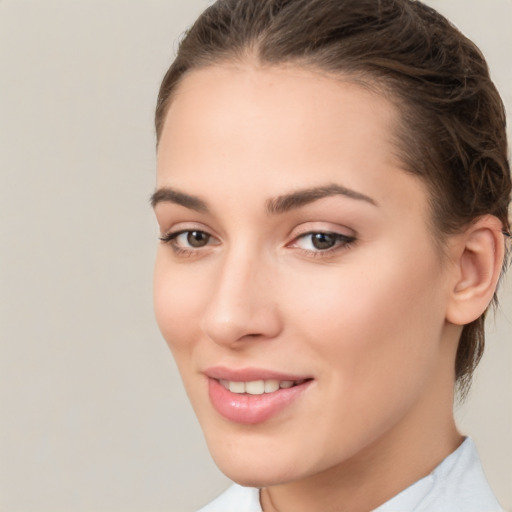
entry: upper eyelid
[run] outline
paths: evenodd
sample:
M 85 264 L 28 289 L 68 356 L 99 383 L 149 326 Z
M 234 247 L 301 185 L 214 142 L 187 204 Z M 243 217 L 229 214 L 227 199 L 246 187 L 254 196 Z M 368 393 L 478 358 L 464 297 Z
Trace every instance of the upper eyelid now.
M 310 228 L 295 234 L 291 236 L 295 238 L 302 236 L 313 234 L 322 233 L 342 236 L 347 237 L 354 237 L 355 233 L 350 229 L 351 233 L 347 233 L 337 229 L 330 229 L 314 228 L 312 229 Z
M 342 233 L 336 231 L 322 230 L 313 230 L 311 231 L 307 231 L 296 236 L 292 239 L 296 239 L 312 235 L 319 234 L 324 234 L 349 239 L 355 239 L 356 237 L 355 235 Z
M 201 223 L 192 221 L 190 222 L 179 222 L 172 224 L 170 228 L 165 229 L 161 229 L 162 236 L 165 236 L 173 234 L 186 232 L 191 231 L 201 231 L 206 233 L 214 237 L 218 238 L 214 231 Z
M 356 238 L 358 237 L 357 231 L 347 226 L 337 225 L 333 225 L 332 223 L 318 222 L 312 221 L 314 222 L 306 222 L 292 229 L 288 238 L 292 240 L 305 235 L 317 233 L 328 233 L 347 237 Z

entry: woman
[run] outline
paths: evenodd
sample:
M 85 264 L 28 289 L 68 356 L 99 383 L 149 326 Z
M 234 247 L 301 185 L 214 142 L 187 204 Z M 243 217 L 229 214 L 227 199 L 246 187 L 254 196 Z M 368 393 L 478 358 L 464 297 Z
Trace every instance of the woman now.
M 511 189 L 503 107 L 479 50 L 434 10 L 410 0 L 220 0 L 204 12 L 182 42 L 177 57 L 163 80 L 157 105 L 158 177 L 152 200 L 161 233 L 155 271 L 155 305 L 157 321 L 175 357 L 187 391 L 217 466 L 237 483 L 203 511 L 441 511 L 501 511 L 483 475 L 473 443 L 458 432 L 453 417 L 454 383 L 462 395 L 467 391 L 484 346 L 483 320 L 505 263 L 510 224 L 507 216 Z

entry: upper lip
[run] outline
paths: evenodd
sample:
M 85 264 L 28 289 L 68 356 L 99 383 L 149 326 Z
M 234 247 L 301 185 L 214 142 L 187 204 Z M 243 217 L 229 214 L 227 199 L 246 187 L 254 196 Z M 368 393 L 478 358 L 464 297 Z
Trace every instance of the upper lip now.
M 220 380 L 247 382 L 259 380 L 297 381 L 309 379 L 312 377 L 306 375 L 290 374 L 278 371 L 267 369 L 253 367 L 237 368 L 231 368 L 220 366 L 208 367 L 204 372 L 207 377 Z

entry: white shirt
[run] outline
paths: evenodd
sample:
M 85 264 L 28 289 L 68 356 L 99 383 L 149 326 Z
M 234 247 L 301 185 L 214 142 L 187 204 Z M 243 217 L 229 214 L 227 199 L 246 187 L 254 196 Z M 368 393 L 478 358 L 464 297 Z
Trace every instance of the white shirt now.
M 373 511 L 374 512 L 504 512 L 487 483 L 476 448 L 471 439 L 466 438 L 461 446 L 440 463 L 431 474 L 419 480 Z M 235 484 L 206 506 L 202 508 L 197 512 L 262 512 L 259 497 L 259 489 L 243 487 Z

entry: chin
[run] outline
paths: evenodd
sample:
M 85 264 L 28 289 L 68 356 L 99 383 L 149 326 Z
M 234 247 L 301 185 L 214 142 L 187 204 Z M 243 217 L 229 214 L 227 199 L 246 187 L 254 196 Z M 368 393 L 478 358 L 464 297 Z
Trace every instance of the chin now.
M 295 475 L 290 474 L 289 468 L 282 469 L 272 464 L 262 462 L 259 466 L 255 461 L 251 461 L 250 466 L 247 461 L 241 460 L 230 462 L 223 461 L 213 458 L 219 468 L 229 479 L 242 486 L 261 488 L 287 483 L 299 478 Z
M 301 472 L 296 460 L 290 460 L 286 453 L 275 449 L 268 451 L 258 443 L 251 443 L 247 440 L 246 447 L 241 447 L 236 442 L 231 444 L 229 438 L 221 442 L 211 443 L 206 439 L 213 459 L 217 466 L 228 478 L 242 486 L 259 488 L 286 483 L 300 478 Z

